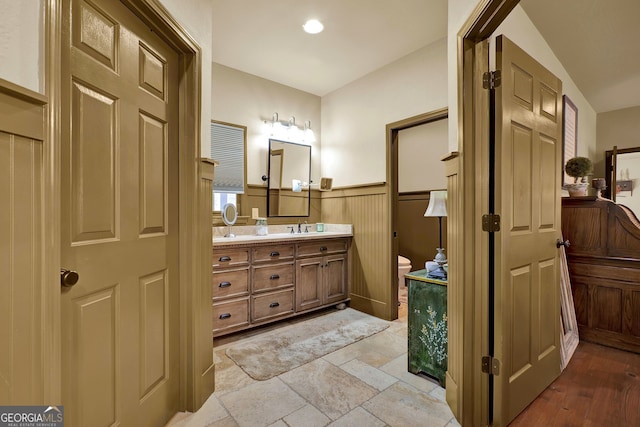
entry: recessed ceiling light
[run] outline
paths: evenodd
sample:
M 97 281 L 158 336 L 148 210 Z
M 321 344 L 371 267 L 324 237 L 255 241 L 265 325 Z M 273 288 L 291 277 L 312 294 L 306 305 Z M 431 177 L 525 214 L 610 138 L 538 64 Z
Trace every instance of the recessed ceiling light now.
M 324 30 L 323 29 L 324 27 L 322 23 L 316 19 L 309 19 L 303 26 L 304 31 L 310 34 L 315 34 L 319 33 Z

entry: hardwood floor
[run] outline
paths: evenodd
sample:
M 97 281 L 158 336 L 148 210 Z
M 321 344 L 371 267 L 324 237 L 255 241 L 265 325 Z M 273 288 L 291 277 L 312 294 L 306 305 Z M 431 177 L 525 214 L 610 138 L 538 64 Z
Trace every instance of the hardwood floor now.
M 640 426 L 640 354 L 633 353 L 581 341 L 565 371 L 528 407 L 509 425 L 513 427 L 544 426 L 615 427 Z

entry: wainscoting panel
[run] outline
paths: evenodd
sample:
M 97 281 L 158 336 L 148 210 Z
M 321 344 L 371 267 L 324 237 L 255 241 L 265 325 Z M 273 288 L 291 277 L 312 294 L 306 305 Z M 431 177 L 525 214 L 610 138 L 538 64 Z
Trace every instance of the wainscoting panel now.
M 0 316 L 0 402 L 4 405 L 31 405 L 44 403 L 45 364 L 43 342 L 47 341 L 43 333 L 43 244 L 43 180 L 44 154 L 43 147 L 44 109 L 40 102 L 33 102 L 27 97 L 6 89 L 5 82 L 0 80 Z
M 459 171 L 460 158 L 456 154 L 452 154 L 445 161 L 448 197 L 447 204 L 448 223 L 447 232 L 449 245 L 445 246 L 448 250 L 449 267 L 447 293 L 448 309 L 448 363 L 446 375 L 446 400 L 457 419 L 462 419 L 462 392 L 465 351 L 465 346 L 463 333 L 464 309 L 464 288 L 460 285 L 463 272 L 462 266 L 463 250 L 461 243 L 463 226 L 462 221 L 463 206 L 461 190 L 461 177 Z
M 0 339 L 3 349 L 0 353 L 0 403 L 27 404 L 38 399 L 32 392 L 40 387 L 33 387 L 43 381 L 41 365 L 42 358 L 40 318 L 41 284 L 42 277 L 40 252 L 42 245 L 41 215 L 42 181 L 42 142 L 0 132 L 0 237 L 0 269 L 3 279 L 0 288 Z
M 390 212 L 388 204 L 388 186 L 384 184 L 370 186 L 336 190 L 322 194 L 322 221 L 326 223 L 352 223 L 354 236 L 352 245 L 351 284 L 350 295 L 352 308 L 389 320 L 391 316 L 391 308 L 392 275 L 390 270 L 391 262 L 391 236 L 387 235 L 390 228 Z
M 214 170 L 217 163 L 208 159 L 201 159 L 199 163 L 198 202 L 197 220 L 199 229 L 198 253 L 201 258 L 198 264 L 199 267 L 194 288 L 188 304 L 198 315 L 189 327 L 189 335 L 193 336 L 195 344 L 191 352 L 183 351 L 183 357 L 190 358 L 188 366 L 191 372 L 188 377 L 194 379 L 187 386 L 193 404 L 192 408 L 196 409 L 202 406 L 214 390 L 214 380 L 215 374 L 211 339 L 213 327 L 213 318 L 211 314 L 211 303 L 213 295 L 211 284 L 211 263 L 213 254 L 212 231 L 211 225 L 210 227 Z

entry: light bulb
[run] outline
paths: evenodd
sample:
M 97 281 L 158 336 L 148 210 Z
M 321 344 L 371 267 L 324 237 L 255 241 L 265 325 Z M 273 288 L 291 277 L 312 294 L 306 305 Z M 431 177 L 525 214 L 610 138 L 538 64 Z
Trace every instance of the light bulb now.
M 316 34 L 322 32 L 324 27 L 322 23 L 316 19 L 311 19 L 307 21 L 306 21 L 304 25 L 303 26 L 304 31 L 310 34 Z

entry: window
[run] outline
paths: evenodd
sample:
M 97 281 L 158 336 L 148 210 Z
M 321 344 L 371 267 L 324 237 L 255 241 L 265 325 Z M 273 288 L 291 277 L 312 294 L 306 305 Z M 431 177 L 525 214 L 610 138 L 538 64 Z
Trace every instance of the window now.
M 213 197 L 213 211 L 218 212 L 222 212 L 222 207 L 229 203 L 233 204 L 238 206 L 237 201 L 237 195 L 234 193 L 216 193 L 214 190 Z
M 232 203 L 238 206 L 238 201 L 237 194 L 243 194 L 245 182 L 245 157 L 246 135 L 246 127 L 237 125 L 212 121 L 211 126 L 211 158 L 219 163 L 215 171 L 213 186 L 213 211 L 219 212 L 226 203 Z

